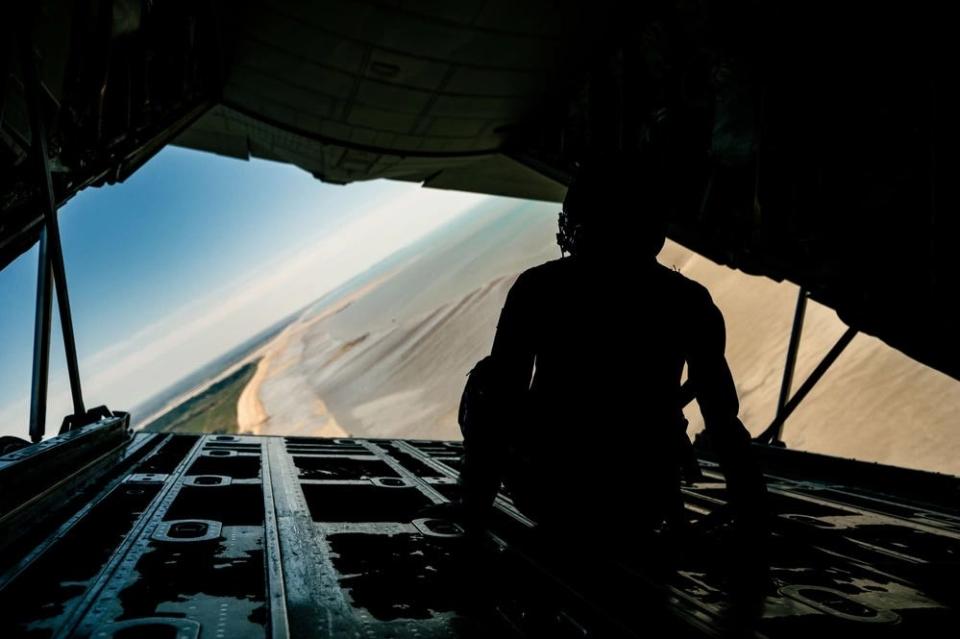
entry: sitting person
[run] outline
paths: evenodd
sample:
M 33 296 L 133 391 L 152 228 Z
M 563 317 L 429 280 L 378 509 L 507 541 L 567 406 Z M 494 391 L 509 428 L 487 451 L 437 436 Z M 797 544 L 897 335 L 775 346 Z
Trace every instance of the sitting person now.
M 703 286 L 659 264 L 655 258 L 665 242 L 667 198 L 650 195 L 660 192 L 655 178 L 623 163 L 588 164 L 571 183 L 560 215 L 558 241 L 566 256 L 522 272 L 509 292 L 501 313 L 491 353 L 472 372 L 460 406 L 466 458 L 461 478 L 463 503 L 467 520 L 483 521 L 503 481 L 517 508 L 542 526 L 570 531 L 603 522 L 608 530 L 623 529 L 633 535 L 684 521 L 680 489 L 680 468 L 685 461 L 677 433 L 685 438 L 681 381 L 684 365 L 704 419 L 706 431 L 725 475 L 734 519 L 744 524 L 759 523 L 766 485 L 751 452 L 749 434 L 738 418 L 739 402 L 725 355 L 725 329 L 722 315 Z M 645 192 L 644 205 L 631 205 Z

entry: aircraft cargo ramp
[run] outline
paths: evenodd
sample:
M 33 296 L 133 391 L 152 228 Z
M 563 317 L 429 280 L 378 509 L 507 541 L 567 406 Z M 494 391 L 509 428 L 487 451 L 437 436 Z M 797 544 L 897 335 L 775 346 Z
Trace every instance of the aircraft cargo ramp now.
M 716 535 L 689 542 L 673 571 L 605 555 L 602 541 L 609 532 L 603 521 L 583 522 L 590 535 L 547 544 L 503 495 L 488 532 L 466 536 L 456 523 L 430 515 L 430 507 L 456 498 L 461 445 L 453 442 L 128 433 L 126 416 L 121 414 L 0 458 L 0 474 L 7 489 L 0 499 L 2 544 L 0 637 L 139 637 L 465 637 L 750 636 L 777 638 L 868 634 L 875 637 L 925 636 L 957 622 L 956 570 L 960 553 L 960 510 L 956 509 L 957 478 L 764 448 L 774 518 L 768 589 L 746 597 L 733 592 Z M 703 459 L 704 481 L 684 486 L 687 511 L 694 520 L 715 516 L 724 503 L 722 476 Z

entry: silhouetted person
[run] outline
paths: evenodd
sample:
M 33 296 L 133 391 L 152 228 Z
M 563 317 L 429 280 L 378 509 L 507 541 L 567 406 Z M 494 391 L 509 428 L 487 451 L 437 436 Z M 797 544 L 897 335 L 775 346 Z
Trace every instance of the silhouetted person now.
M 761 473 L 751 455 L 749 434 L 738 418 L 739 401 L 725 355 L 724 319 L 704 287 L 655 261 L 665 239 L 665 213 L 670 199 L 654 175 L 618 162 L 587 165 L 574 179 L 564 202 L 557 242 L 569 256 L 529 269 L 517 278 L 503 307 L 490 357 L 480 362 L 469 380 L 460 409 L 466 456 L 461 480 L 468 517 L 483 519 L 502 481 L 518 508 L 543 526 L 574 532 L 598 528 L 626 540 L 682 518 L 679 472 L 684 457 L 677 437 L 685 437 L 680 384 L 685 363 L 712 444 L 726 477 L 733 514 L 741 524 L 757 525 L 765 489 Z

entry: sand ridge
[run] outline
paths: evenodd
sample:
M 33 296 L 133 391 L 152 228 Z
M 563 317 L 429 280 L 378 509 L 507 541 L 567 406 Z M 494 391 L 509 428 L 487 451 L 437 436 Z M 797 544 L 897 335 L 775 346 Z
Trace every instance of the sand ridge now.
M 351 304 L 390 279 L 397 271 L 392 271 L 336 300 L 316 314 L 304 313 L 259 351 L 260 357 L 256 372 L 239 397 L 237 406 L 238 432 L 258 435 L 272 433 L 268 425 L 270 416 L 261 399 L 261 386 L 270 375 L 276 375 L 292 363 L 279 360 L 290 342 L 312 326 L 322 322 L 347 308 Z M 302 426 L 310 434 L 316 429 L 316 436 L 338 437 L 347 435 L 327 409 L 323 401 L 315 398 L 313 420 Z M 293 425 L 284 424 L 284 434 L 297 428 Z

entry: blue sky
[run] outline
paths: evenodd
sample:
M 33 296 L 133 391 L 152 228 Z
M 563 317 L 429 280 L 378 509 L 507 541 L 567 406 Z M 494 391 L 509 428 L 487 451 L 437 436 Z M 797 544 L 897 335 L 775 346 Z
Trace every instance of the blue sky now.
M 117 408 L 130 408 L 238 343 L 411 242 L 474 208 L 485 197 L 471 194 L 423 189 L 419 185 L 380 180 L 343 186 L 324 184 L 296 167 L 261 161 L 245 162 L 169 146 L 122 184 L 83 191 L 60 210 L 60 222 L 85 395 L 88 405 L 104 403 Z M 37 258 L 35 247 L 0 273 L 0 434 L 25 434 L 31 365 Z M 69 407 L 57 313 L 52 343 L 49 433 Z

